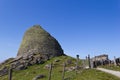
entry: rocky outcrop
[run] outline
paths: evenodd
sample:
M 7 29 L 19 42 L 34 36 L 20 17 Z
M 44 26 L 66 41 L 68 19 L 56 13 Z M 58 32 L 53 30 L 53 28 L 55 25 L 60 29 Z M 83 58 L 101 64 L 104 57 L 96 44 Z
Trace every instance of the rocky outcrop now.
M 0 72 L 0 76 L 4 76 L 4 75 L 8 74 L 9 69 L 7 68 L 9 67 L 5 67 L 1 69 Z
M 5 62 L 0 63 L 0 76 L 4 76 L 4 75 L 8 74 L 9 68 L 9 66 L 12 60 L 14 60 L 14 58 L 10 58 L 4 61 Z
M 49 59 L 46 55 L 38 54 L 29 54 L 25 56 L 18 57 L 12 61 L 11 65 L 13 69 L 18 70 L 23 70 L 28 68 L 26 67 L 34 64 L 42 64 Z

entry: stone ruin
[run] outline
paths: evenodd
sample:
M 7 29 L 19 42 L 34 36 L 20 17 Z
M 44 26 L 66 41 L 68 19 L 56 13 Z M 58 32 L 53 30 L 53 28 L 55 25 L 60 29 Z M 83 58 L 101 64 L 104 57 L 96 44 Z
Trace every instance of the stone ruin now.
M 39 25 L 34 25 L 34 26 L 27 30 L 24 35 L 23 39 L 17 54 L 16 58 L 13 59 L 9 62 L 12 68 L 16 70 L 23 70 L 28 68 L 26 67 L 34 64 L 42 64 L 46 61 L 53 57 L 65 55 L 62 48 L 61 47 L 57 40 L 53 37 Z M 8 68 L 4 67 L 4 68 L 0 70 L 0 76 L 6 74 L 8 72 Z
M 103 54 L 101 55 L 96 56 L 92 58 L 91 59 L 93 68 L 97 68 L 95 67 L 108 64 L 112 61 L 111 60 L 110 61 L 107 54 Z
M 117 66 L 120 66 L 120 57 L 116 58 L 115 57 L 115 62 Z

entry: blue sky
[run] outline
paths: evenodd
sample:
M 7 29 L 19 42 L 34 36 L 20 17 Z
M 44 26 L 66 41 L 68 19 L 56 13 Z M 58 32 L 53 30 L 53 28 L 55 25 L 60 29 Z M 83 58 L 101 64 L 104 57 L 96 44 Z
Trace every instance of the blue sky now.
M 80 58 L 84 58 L 85 56 L 89 54 L 93 56 L 101 54 L 108 54 L 110 58 L 114 58 L 112 57 L 115 56 L 120 57 L 120 1 L 118 0 L 0 0 L 0 61 L 2 61 L 10 57 L 15 57 L 16 55 L 21 42 L 25 31 L 30 27 L 36 24 L 39 24 L 53 36 L 58 40 L 66 54 L 75 57 L 77 53 L 78 54 L 80 55 Z

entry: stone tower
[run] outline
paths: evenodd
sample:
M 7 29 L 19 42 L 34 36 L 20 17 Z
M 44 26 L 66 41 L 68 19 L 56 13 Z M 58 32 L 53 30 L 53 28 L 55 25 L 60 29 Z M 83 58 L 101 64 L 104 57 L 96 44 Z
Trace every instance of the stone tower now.
M 34 26 L 27 30 L 24 35 L 23 39 L 17 54 L 17 58 L 19 56 L 23 56 L 31 54 L 44 54 L 49 56 L 50 57 L 59 56 L 64 55 L 64 53 L 60 45 L 57 40 L 53 37 L 39 25 L 34 25 Z

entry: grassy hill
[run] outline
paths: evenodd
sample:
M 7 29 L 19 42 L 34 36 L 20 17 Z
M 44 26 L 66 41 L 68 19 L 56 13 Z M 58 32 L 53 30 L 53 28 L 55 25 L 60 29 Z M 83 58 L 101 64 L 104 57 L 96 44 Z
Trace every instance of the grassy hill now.
M 38 64 L 31 66 L 28 67 L 28 69 L 19 71 L 13 71 L 13 80 L 31 80 L 35 77 L 40 74 L 45 75 L 45 77 L 41 79 L 38 80 L 48 80 L 49 70 L 50 69 L 46 69 L 45 66 L 46 65 L 50 64 L 51 62 L 53 63 L 53 67 L 52 71 L 51 80 L 62 80 L 62 74 L 63 66 L 63 62 L 66 62 L 66 67 L 69 69 L 72 65 L 72 67 L 76 65 L 75 63 L 76 61 L 75 59 L 68 56 L 59 56 L 61 57 L 57 57 L 50 59 L 52 60 L 49 60 L 43 64 Z M 120 79 L 112 75 L 99 71 L 95 69 L 79 69 L 76 75 L 76 71 L 75 70 L 69 71 L 71 70 L 66 70 L 65 73 L 65 79 L 63 80 L 120 80 Z M 8 75 L 0 77 L 0 80 L 8 80 Z M 81 65 L 81 61 L 80 60 L 79 65 Z

